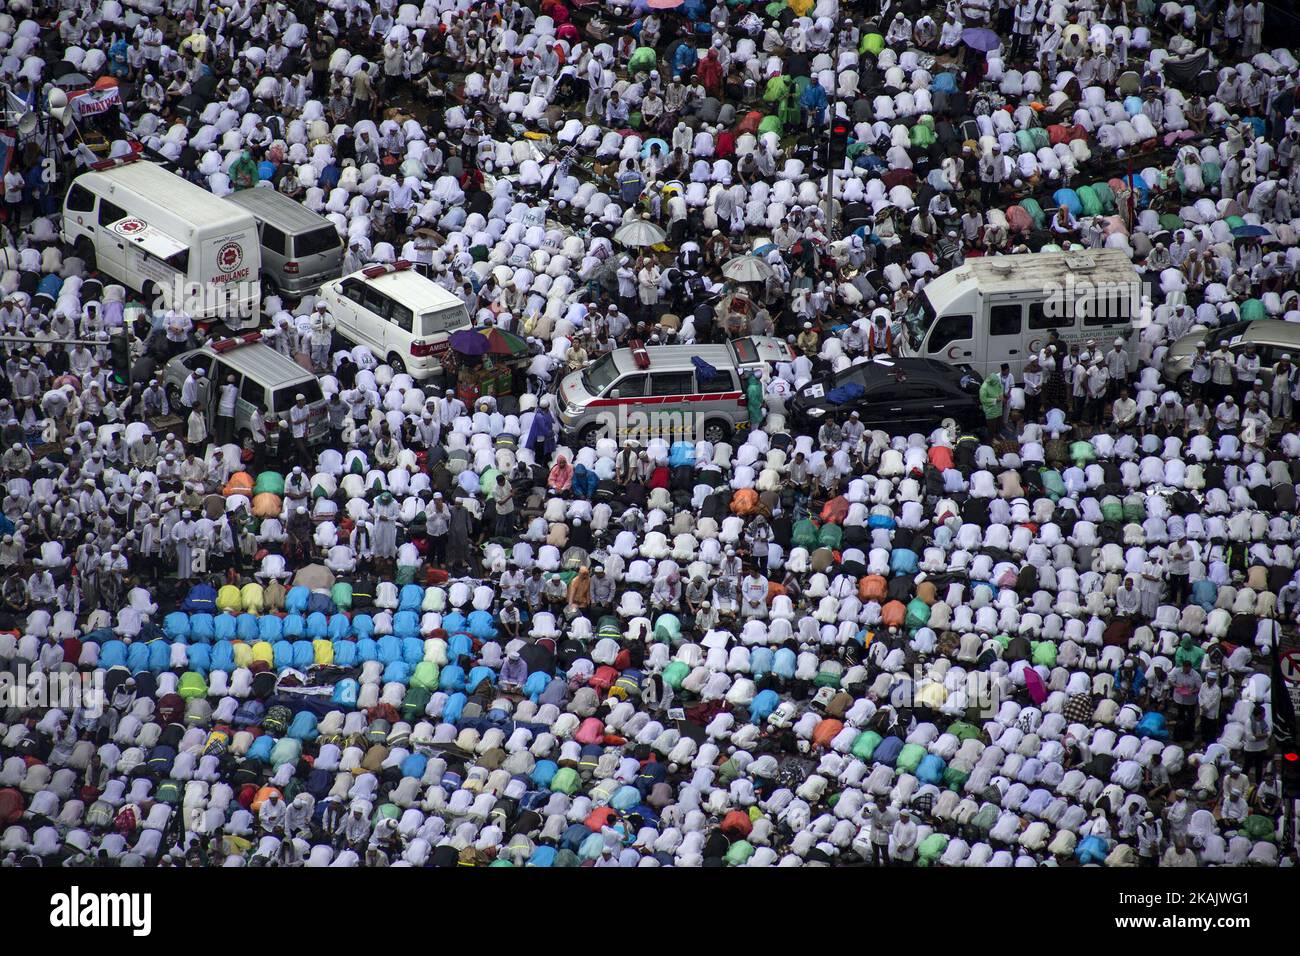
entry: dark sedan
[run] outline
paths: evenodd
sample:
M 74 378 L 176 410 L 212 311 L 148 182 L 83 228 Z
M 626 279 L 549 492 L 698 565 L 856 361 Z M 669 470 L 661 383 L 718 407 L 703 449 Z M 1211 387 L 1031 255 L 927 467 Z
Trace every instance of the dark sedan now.
M 816 429 L 829 415 L 843 421 L 855 410 L 864 426 L 894 433 L 933 428 L 945 418 L 953 418 L 960 426 L 975 427 L 985 420 L 978 399 L 979 379 L 967 368 L 923 358 L 878 359 L 857 365 L 805 385 L 788 401 L 793 422 Z

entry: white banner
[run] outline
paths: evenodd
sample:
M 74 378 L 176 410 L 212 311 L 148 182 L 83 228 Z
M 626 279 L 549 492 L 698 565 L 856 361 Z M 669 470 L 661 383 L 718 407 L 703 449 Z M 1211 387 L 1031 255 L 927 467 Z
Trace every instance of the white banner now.
M 99 89 L 92 89 L 77 95 L 70 100 L 77 119 L 89 115 L 101 113 L 120 102 L 120 89 L 116 86 Z

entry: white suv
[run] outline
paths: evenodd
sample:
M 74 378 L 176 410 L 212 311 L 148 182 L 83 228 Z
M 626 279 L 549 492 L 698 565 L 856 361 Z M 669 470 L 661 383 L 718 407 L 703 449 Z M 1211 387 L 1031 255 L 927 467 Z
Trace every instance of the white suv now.
M 415 379 L 426 379 L 441 371 L 440 355 L 448 349 L 451 332 L 471 327 L 471 320 L 465 305 L 459 298 L 412 268 L 408 261 L 401 260 L 392 264 L 371 266 L 322 285 L 319 292 L 336 322 L 336 331 L 341 337 L 369 347 L 398 372 L 406 371 Z

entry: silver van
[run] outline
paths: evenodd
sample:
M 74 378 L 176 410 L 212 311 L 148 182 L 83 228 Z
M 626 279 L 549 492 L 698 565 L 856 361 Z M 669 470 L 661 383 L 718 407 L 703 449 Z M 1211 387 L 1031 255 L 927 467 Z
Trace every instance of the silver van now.
M 184 419 L 187 414 L 180 400 L 182 387 L 190 374 L 201 367 L 205 371 L 199 388 L 198 403 L 206 407 L 209 432 L 214 428 L 220 387 L 230 375 L 235 376 L 239 390 L 235 419 L 235 439 L 241 444 L 251 436 L 251 419 L 255 409 L 260 409 L 268 422 L 273 418 L 286 421 L 297 394 L 303 394 L 310 412 L 307 440 L 310 445 L 323 442 L 328 434 L 328 419 L 324 397 L 316 376 L 291 359 L 260 342 L 260 332 L 216 341 L 204 347 L 176 355 L 163 369 L 163 386 L 173 411 Z M 267 451 L 275 452 L 280 429 L 273 432 Z
M 262 252 L 262 281 L 267 295 L 277 291 L 297 296 L 312 292 L 324 282 L 341 275 L 344 251 L 342 242 L 333 223 L 271 187 L 256 187 L 235 192 L 224 198 L 250 213 L 256 221 Z
M 724 442 L 750 424 L 742 374 L 751 371 L 766 380 L 776 364 L 792 361 L 795 354 L 786 342 L 776 337 L 756 336 L 713 345 L 676 345 L 613 349 L 580 371 L 567 374 L 558 384 L 559 416 L 563 431 L 586 445 L 601 437 L 647 441 L 652 439 Z

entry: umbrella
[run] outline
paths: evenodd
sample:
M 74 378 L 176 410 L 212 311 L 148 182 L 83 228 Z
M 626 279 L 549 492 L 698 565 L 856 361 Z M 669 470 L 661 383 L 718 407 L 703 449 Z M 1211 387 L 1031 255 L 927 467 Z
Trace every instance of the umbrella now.
M 454 333 L 450 338 L 450 347 L 461 354 L 476 355 L 514 356 L 528 352 L 529 346 L 525 340 L 511 332 L 492 326 L 462 330 Z
M 965 28 L 961 34 L 962 42 L 974 49 L 981 52 L 987 52 L 998 48 L 1001 44 L 1001 39 L 995 31 L 985 28 Z
M 476 329 L 465 329 L 452 333 L 449 339 L 449 344 L 451 349 L 461 354 L 474 356 L 486 354 L 489 350 L 490 344 L 487 338 Z
M 318 563 L 314 563 L 305 566 L 296 572 L 293 581 L 293 586 L 303 586 L 313 590 L 328 590 L 332 588 L 336 580 L 333 572 L 323 565 Z
M 1270 234 L 1268 229 L 1260 225 L 1246 224 L 1232 229 L 1232 235 L 1237 238 L 1259 238 Z
M 667 234 L 658 226 L 647 221 L 638 219 L 625 223 L 614 233 L 613 240 L 627 247 L 647 247 L 657 245 L 664 242 Z
M 642 158 L 649 156 L 652 145 L 658 144 L 662 155 L 667 156 L 671 151 L 666 141 L 660 138 L 653 137 L 648 139 L 643 143 L 640 154 Z
M 91 86 L 92 82 L 89 78 L 80 72 L 73 71 L 60 75 L 53 83 L 60 88 L 71 89 L 78 89 Z
M 525 353 L 530 349 L 527 342 L 516 334 L 497 327 L 490 327 L 476 330 L 488 343 L 487 354 L 499 356 L 513 356 Z
M 683 5 L 686 0 L 647 0 L 646 5 L 649 9 L 667 10 L 674 9 Z
M 738 282 L 765 282 L 772 274 L 772 268 L 759 257 L 752 255 L 743 255 L 728 261 L 723 267 L 723 276 Z

